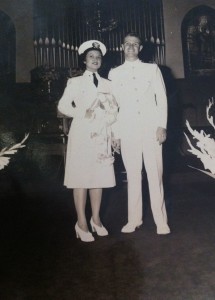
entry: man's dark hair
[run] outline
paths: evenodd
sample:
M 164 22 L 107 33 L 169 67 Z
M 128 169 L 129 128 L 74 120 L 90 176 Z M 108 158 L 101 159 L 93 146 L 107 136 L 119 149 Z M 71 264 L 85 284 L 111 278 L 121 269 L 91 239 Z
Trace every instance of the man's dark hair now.
M 140 36 L 135 32 L 130 32 L 126 33 L 126 35 L 124 37 L 124 41 L 126 37 L 130 36 L 131 37 L 135 37 L 139 39 L 140 43 L 141 46 L 142 44 L 142 40 Z

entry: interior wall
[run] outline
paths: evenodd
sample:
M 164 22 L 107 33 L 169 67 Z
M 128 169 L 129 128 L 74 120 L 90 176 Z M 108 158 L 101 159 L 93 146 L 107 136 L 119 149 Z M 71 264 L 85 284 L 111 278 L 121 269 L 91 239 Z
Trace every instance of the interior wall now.
M 32 40 L 33 32 L 33 0 L 0 0 L 0 9 L 12 19 L 10 20 L 14 23 L 16 34 L 16 82 L 21 83 L 30 82 L 30 70 L 34 67 L 33 52 L 33 44 Z
M 0 0 L 0 10 L 4 11 L 12 20 L 14 23 L 16 31 L 16 82 L 21 83 L 30 82 L 30 70 L 34 68 L 34 58 L 32 42 L 33 32 L 33 0 Z M 206 0 L 202 1 L 198 0 L 163 0 L 164 20 L 166 47 L 166 63 L 171 69 L 175 78 L 184 78 L 184 71 L 181 38 L 181 24 L 184 17 L 189 10 L 198 5 L 207 5 L 215 9 L 215 4 L 214 0 Z
M 193 7 L 201 5 L 206 5 L 215 9 L 215 0 L 203 0 L 205 1 L 197 0 L 191 0 L 187 1 L 177 0 L 163 0 L 164 27 L 165 32 L 166 50 L 166 64 L 172 71 L 175 78 L 184 78 L 184 72 L 183 57 L 181 37 L 181 25 L 184 17 Z

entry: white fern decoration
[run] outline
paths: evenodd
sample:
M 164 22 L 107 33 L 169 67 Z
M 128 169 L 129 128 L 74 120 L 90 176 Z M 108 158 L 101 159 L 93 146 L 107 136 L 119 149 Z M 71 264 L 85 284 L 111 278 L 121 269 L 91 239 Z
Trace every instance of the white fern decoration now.
M 207 171 L 202 170 L 198 169 L 200 171 L 214 178 L 215 178 L 215 141 L 211 136 L 210 134 L 206 134 L 202 129 L 200 132 L 192 129 L 188 121 L 186 121 L 186 125 L 193 138 L 197 140 L 196 147 L 193 146 L 190 140 L 186 134 L 184 133 L 188 143 L 190 147 L 191 148 L 187 150 L 199 158 L 202 162 L 204 166 L 205 170 L 209 170 L 209 172 Z M 209 104 L 206 109 L 206 114 L 208 122 L 211 124 L 215 130 L 215 126 L 213 116 L 209 117 L 209 112 L 211 108 L 214 104 L 214 100 L 212 97 L 210 101 L 209 99 Z
M 9 148 L 7 147 L 3 148 L 0 152 L 0 170 L 4 169 L 4 167 L 8 165 L 11 158 L 6 155 L 12 155 L 16 153 L 19 149 L 25 147 L 24 143 L 27 139 L 29 135 L 29 134 L 30 133 L 26 134 L 24 138 L 21 142 L 16 144 Z

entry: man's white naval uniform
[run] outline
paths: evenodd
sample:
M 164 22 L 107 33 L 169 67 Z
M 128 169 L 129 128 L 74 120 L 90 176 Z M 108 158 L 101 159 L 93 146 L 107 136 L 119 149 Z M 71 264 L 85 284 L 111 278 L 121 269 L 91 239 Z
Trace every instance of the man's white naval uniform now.
M 142 171 L 143 159 L 147 174 L 152 212 L 157 228 L 157 233 L 168 233 L 167 217 L 164 199 L 162 173 L 163 173 L 162 152 L 162 147 L 156 139 L 156 131 L 158 127 L 166 128 L 167 122 L 167 102 L 165 86 L 163 80 L 160 70 L 156 64 L 143 63 L 138 59 L 133 62 L 127 61 L 120 66 L 110 71 L 109 78 L 112 82 L 113 93 L 119 105 L 119 109 L 118 120 L 116 124 L 115 138 L 121 138 L 121 151 L 124 164 L 127 172 L 128 188 L 128 223 L 133 224 L 134 228 L 142 224 Z

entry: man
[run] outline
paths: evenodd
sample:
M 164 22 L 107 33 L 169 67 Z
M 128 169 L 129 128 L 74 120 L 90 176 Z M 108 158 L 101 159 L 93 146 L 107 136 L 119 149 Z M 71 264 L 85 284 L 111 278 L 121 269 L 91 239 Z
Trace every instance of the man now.
M 167 217 L 164 199 L 162 173 L 163 173 L 162 152 L 162 144 L 166 139 L 167 109 L 167 101 L 164 83 L 160 70 L 156 64 L 150 64 L 141 62 L 138 57 L 139 53 L 142 49 L 141 40 L 135 33 L 130 33 L 125 36 L 122 47 L 124 52 L 125 60 L 124 64 L 110 71 L 109 78 L 112 82 L 113 91 L 119 106 L 119 111 L 117 125 L 115 132 L 115 141 L 116 147 L 121 141 L 121 151 L 124 164 L 127 173 L 128 189 L 128 223 L 122 228 L 122 232 L 127 233 L 133 232 L 138 227 L 142 224 L 142 166 L 144 162 L 148 180 L 151 206 L 154 220 L 157 227 L 157 234 L 167 234 L 171 232 L 167 223 Z

